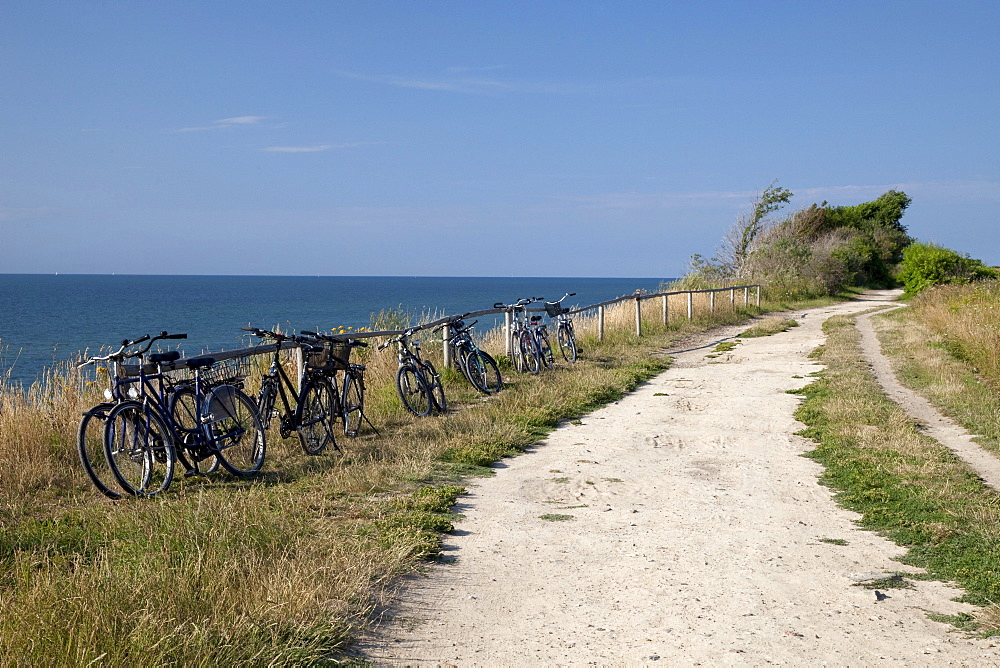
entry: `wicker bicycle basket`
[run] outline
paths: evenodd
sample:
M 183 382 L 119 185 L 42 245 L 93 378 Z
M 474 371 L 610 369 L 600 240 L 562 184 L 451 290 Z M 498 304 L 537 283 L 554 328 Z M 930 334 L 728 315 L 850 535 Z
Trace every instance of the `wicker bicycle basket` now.
M 305 354 L 305 360 L 308 367 L 322 370 L 333 371 L 345 370 L 349 368 L 351 347 L 348 341 L 325 341 L 323 344 L 323 351 Z
M 234 357 L 227 359 L 218 361 L 211 366 L 202 370 L 200 376 L 203 383 L 214 385 L 226 383 L 234 384 L 242 382 L 250 372 L 250 361 L 249 357 Z
M 557 302 L 545 302 L 544 307 L 546 312 L 549 317 L 554 318 L 560 315 L 567 313 L 570 309 L 564 308 Z

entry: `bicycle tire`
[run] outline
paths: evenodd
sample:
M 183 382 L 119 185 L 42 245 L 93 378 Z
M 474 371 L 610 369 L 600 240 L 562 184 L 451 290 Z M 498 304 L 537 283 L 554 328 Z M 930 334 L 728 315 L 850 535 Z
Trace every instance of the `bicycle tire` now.
M 534 375 L 539 374 L 541 365 L 540 356 L 537 345 L 532 335 L 527 331 L 522 331 L 519 342 L 519 355 L 522 361 L 522 368 L 526 371 Z
M 104 438 L 105 453 L 110 467 L 118 483 L 127 494 L 146 497 L 158 494 L 166 490 L 172 481 L 176 459 L 176 455 L 168 427 L 156 410 L 137 401 L 129 401 L 117 405 L 110 412 L 105 423 Z
M 222 384 L 215 387 L 203 398 L 200 410 L 202 426 L 210 447 L 214 449 L 221 465 L 235 476 L 249 476 L 259 471 L 263 464 L 266 453 L 266 439 L 263 425 L 258 412 L 256 402 L 234 385 Z
M 351 372 L 345 374 L 342 392 L 341 408 L 343 421 L 343 428 L 346 436 L 354 437 L 360 433 L 364 415 L 363 409 L 364 405 L 364 393 L 362 381 Z
M 194 449 L 189 447 L 194 444 L 204 445 L 204 438 L 199 420 L 198 399 L 194 387 L 187 385 L 175 388 L 169 404 L 169 409 L 175 428 L 180 430 L 181 442 L 175 442 L 175 451 L 179 460 L 192 472 L 210 474 L 214 473 L 221 467 L 217 456 L 213 455 L 200 460 L 207 463 L 205 470 L 201 470 L 198 460 L 193 458 L 189 461 L 184 452 L 186 448 L 190 454 L 194 454 Z
M 303 450 L 310 455 L 318 455 L 329 446 L 337 447 L 332 427 L 336 414 L 336 396 L 329 382 L 325 378 L 314 377 L 307 380 L 298 398 L 295 420 L 297 427 L 297 433 Z
M 397 391 L 405 407 L 414 414 L 421 417 L 428 416 L 433 411 L 434 403 L 430 389 L 424 379 L 421 371 L 412 364 L 405 364 L 397 370 L 396 381 Z
M 123 494 L 119 485 L 109 464 L 104 446 L 104 428 L 109 412 L 116 405 L 112 403 L 103 403 L 95 406 L 82 415 L 78 431 L 77 443 L 79 458 L 86 474 L 97 489 L 104 495 L 112 499 L 122 499 Z
M 502 379 L 497 362 L 487 353 L 478 349 L 470 352 L 465 358 L 463 363 L 467 371 L 467 377 L 475 388 L 484 394 L 495 394 L 502 389 Z
M 277 391 L 275 381 L 269 377 L 265 377 L 257 396 L 257 402 L 258 412 L 265 429 L 269 428 L 270 423 L 274 416 L 274 408 Z
M 443 413 L 447 411 L 447 403 L 443 387 L 440 376 L 431 362 L 426 360 L 421 360 L 420 363 L 436 410 Z
M 539 345 L 540 359 L 542 363 L 546 368 L 551 369 L 554 364 L 554 357 L 550 343 L 547 335 L 540 335 L 538 338 Z
M 560 325 L 557 331 L 557 344 L 564 359 L 569 362 L 574 363 L 577 359 L 578 353 L 574 335 L 571 329 L 564 325 Z

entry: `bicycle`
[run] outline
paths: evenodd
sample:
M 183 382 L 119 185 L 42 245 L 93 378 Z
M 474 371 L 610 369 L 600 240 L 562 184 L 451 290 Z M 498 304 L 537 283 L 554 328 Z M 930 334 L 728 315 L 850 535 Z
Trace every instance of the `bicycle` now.
M 550 343 L 547 326 L 542 320 L 543 316 L 539 315 L 529 317 L 528 330 L 533 338 L 538 351 L 540 360 L 544 367 L 550 369 L 554 367 L 554 357 Z
M 496 361 L 487 353 L 477 346 L 471 334 L 471 329 L 479 320 L 466 324 L 463 316 L 459 316 L 446 323 L 449 328 L 449 336 L 448 345 L 455 351 L 453 356 L 455 366 L 477 390 L 485 394 L 494 394 L 500 391 L 503 386 L 501 375 Z M 442 329 L 445 325 L 434 330 Z
M 345 338 L 309 331 L 300 331 L 301 335 L 309 337 L 321 345 L 323 350 L 305 357 L 307 364 L 326 374 L 333 388 L 333 396 L 338 399 L 334 412 L 343 422 L 345 436 L 354 437 L 360 433 L 362 422 L 366 422 L 377 432 L 364 413 L 364 398 L 365 390 L 364 373 L 367 365 L 350 362 L 351 349 L 358 347 L 367 347 L 368 343 L 358 339 Z M 336 373 L 343 372 L 343 381 L 338 389 Z
M 508 310 L 511 314 L 511 328 L 510 337 L 512 352 L 516 370 L 520 373 L 529 372 L 536 375 L 540 372 L 542 364 L 542 351 L 536 338 L 529 325 L 529 319 L 526 306 L 543 298 L 523 298 L 512 304 L 495 303 L 494 308 Z
M 105 452 L 104 441 L 105 426 L 109 413 L 117 405 L 139 395 L 133 391 L 134 397 L 129 396 L 126 385 L 122 380 L 125 376 L 123 365 L 126 360 L 144 355 L 158 339 L 186 339 L 186 334 L 167 335 L 162 332 L 160 337 L 153 339 L 147 334 L 135 340 L 123 340 L 118 350 L 103 356 L 93 356 L 77 364 L 77 368 L 94 365 L 99 373 L 107 374 L 110 385 L 102 391 L 105 400 L 84 412 L 78 429 L 77 440 L 78 457 L 85 472 L 97 489 L 106 496 L 113 499 L 123 498 L 123 491 L 116 481 Z M 169 361 L 179 359 L 179 353 L 171 352 L 166 354 L 158 353 L 154 363 L 160 360 Z M 147 345 L 140 349 L 128 349 L 148 341 Z M 107 366 L 100 366 L 99 362 L 108 362 Z
M 549 317 L 556 321 L 556 342 L 562 356 L 566 361 L 574 363 L 582 351 L 578 349 L 572 320 L 568 315 L 569 309 L 561 306 L 562 302 L 569 296 L 575 296 L 576 293 L 566 293 L 563 297 L 554 302 L 545 302 L 544 306 Z
M 420 358 L 420 341 L 412 338 L 415 328 L 409 328 L 404 332 L 379 345 L 378 349 L 382 350 L 392 344 L 396 344 L 399 367 L 396 377 L 396 385 L 397 391 L 405 407 L 417 416 L 428 416 L 435 412 L 444 413 L 448 408 L 440 376 L 431 362 Z
M 268 372 L 263 375 L 257 398 L 257 406 L 266 429 L 270 428 L 271 420 L 276 416 L 279 420 L 278 426 L 281 439 L 288 438 L 292 432 L 296 432 L 303 450 L 310 455 L 317 455 L 330 446 L 339 451 L 330 423 L 335 419 L 336 397 L 328 378 L 320 370 L 305 367 L 298 389 L 281 364 L 281 351 L 287 341 L 302 348 L 305 355 L 323 351 L 321 346 L 311 346 L 303 338 L 252 327 L 240 328 L 259 338 L 273 340 L 275 344 Z M 276 401 L 280 397 L 280 407 L 276 408 Z
M 198 463 L 212 458 L 211 470 L 219 463 L 233 475 L 246 476 L 258 472 L 264 461 L 266 443 L 262 425 L 253 401 L 235 385 L 218 378 L 202 383 L 202 372 L 217 363 L 211 356 L 185 360 L 182 367 L 193 370 L 193 379 L 177 381 L 167 377 L 166 372 L 175 369 L 180 356 L 177 351 L 150 355 L 148 363 L 126 366 L 123 360 L 142 356 L 156 340 L 187 337 L 163 332 L 156 337 L 145 336 L 133 341 L 126 340 L 118 351 L 107 356 L 91 358 L 80 365 L 95 364 L 100 361 L 111 361 L 113 366 L 112 385 L 104 395 L 110 400 L 87 412 L 81 424 L 78 444 L 87 474 L 97 473 L 97 460 L 92 457 L 90 420 L 97 418 L 103 422 L 103 441 L 105 461 L 121 489 L 127 494 L 135 496 L 152 496 L 167 490 L 173 478 L 176 463 L 179 459 L 189 475 L 201 474 Z M 101 491 L 112 498 L 120 498 L 122 494 L 110 488 L 99 475 L 91 478 Z M 141 350 L 126 350 L 145 341 L 150 343 Z

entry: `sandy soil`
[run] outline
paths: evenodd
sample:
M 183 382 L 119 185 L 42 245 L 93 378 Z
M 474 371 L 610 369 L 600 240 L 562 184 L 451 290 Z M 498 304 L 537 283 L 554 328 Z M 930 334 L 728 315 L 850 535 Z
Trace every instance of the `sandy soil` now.
M 497 464 L 497 476 L 474 483 L 458 510 L 465 515 L 446 542 L 445 559 L 403 584 L 395 605 L 359 650 L 377 665 L 450 666 L 607 665 L 1000 665 L 999 643 L 967 637 L 927 617 L 928 612 L 955 614 L 972 608 L 951 600 L 962 592 L 938 582 L 913 581 L 914 588 L 876 592 L 852 585 L 896 571 L 914 571 L 894 561 L 904 550 L 877 535 L 855 528 L 856 515 L 837 507 L 828 489 L 816 483 L 822 467 L 799 455 L 813 447 L 794 433 L 803 427 L 792 417 L 799 399 L 785 391 L 805 385 L 817 367 L 807 354 L 824 341 L 820 324 L 830 315 L 859 312 L 874 306 L 869 300 L 798 313 L 801 326 L 771 337 L 744 340 L 731 352 L 709 360 L 712 345 L 746 328 L 729 328 L 674 352 L 675 366 L 622 400 L 558 430 L 525 455 Z M 880 292 L 869 299 L 885 301 L 893 295 Z

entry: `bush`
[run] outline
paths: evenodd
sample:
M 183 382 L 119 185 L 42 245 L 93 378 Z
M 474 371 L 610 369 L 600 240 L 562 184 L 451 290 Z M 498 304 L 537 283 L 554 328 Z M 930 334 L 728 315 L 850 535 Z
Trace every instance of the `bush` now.
M 968 256 L 934 244 L 913 243 L 904 250 L 903 258 L 897 278 L 903 283 L 906 294 L 913 295 L 935 285 L 948 284 L 965 284 L 978 280 L 1000 277 L 1000 272 L 984 265 L 981 261 L 972 259 Z

